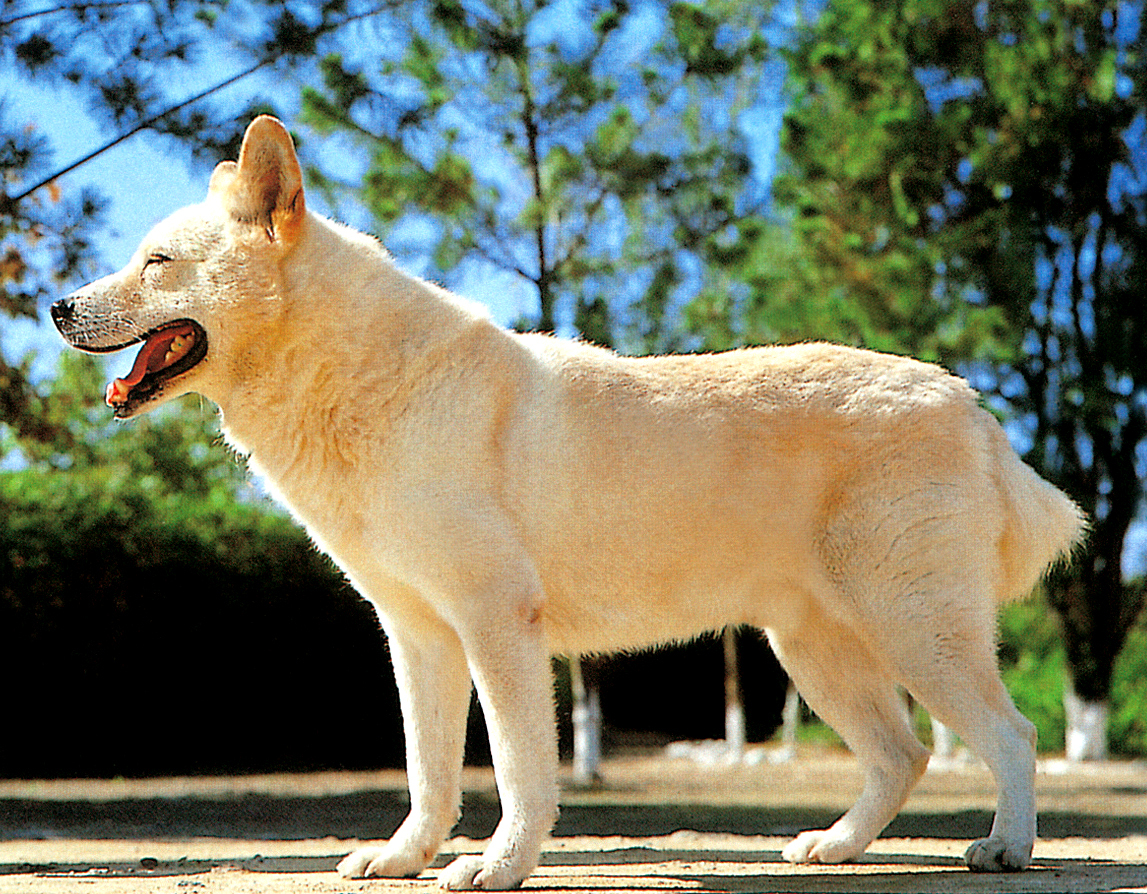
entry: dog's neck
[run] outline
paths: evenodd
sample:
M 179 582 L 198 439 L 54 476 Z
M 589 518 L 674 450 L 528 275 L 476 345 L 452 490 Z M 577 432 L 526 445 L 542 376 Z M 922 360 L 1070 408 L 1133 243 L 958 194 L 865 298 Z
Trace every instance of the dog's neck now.
M 416 399 L 429 369 L 452 354 L 454 345 L 478 331 L 496 330 L 480 306 L 472 305 L 434 285 L 400 271 L 376 240 L 310 214 L 301 238 L 281 265 L 276 297 L 283 310 L 262 335 L 251 340 L 249 362 L 228 393 L 213 397 L 220 406 L 225 437 L 291 505 L 301 505 L 300 495 L 284 491 L 292 469 L 315 469 L 326 481 L 303 484 L 304 488 L 346 483 L 345 476 L 378 458 L 360 455 L 385 441 L 388 424 Z

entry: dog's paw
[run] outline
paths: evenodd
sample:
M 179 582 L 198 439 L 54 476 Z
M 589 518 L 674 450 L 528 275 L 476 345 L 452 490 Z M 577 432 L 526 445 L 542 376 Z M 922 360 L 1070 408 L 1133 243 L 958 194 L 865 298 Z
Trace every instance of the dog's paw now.
M 782 858 L 791 863 L 814 863 L 831 864 L 847 862 L 853 860 L 863 852 L 864 847 L 858 845 L 851 836 L 830 829 L 824 830 L 814 830 L 801 833 L 782 850 Z
M 514 889 L 521 885 L 523 877 L 509 865 L 497 862 L 489 863 L 481 856 L 460 856 L 441 871 L 438 881 L 440 887 L 447 890 L 486 890 L 493 891 Z
M 405 878 L 417 876 L 428 864 L 433 855 L 415 854 L 384 846 L 382 847 L 363 847 L 351 853 L 338 864 L 337 871 L 343 878 Z
M 1013 872 L 1023 870 L 1030 864 L 1032 845 L 1011 842 L 1003 838 L 986 838 L 974 841 L 965 853 L 965 861 L 969 869 L 978 872 Z

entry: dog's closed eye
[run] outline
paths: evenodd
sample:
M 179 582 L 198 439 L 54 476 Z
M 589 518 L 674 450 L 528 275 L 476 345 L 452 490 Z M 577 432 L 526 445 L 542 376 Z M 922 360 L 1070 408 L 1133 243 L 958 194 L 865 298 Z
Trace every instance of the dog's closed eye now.
M 143 267 L 143 272 L 153 265 L 163 265 L 173 261 L 172 257 L 162 253 L 156 252 L 149 255 L 145 261 Z

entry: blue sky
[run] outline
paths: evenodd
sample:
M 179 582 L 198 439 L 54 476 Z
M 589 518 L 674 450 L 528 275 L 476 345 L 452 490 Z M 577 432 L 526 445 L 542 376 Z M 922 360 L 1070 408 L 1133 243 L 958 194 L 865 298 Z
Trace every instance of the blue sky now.
M 202 199 L 210 172 L 209 164 L 191 162 L 187 148 L 146 131 L 134 136 L 60 179 L 60 186 L 70 194 L 89 186 L 108 200 L 103 228 L 95 234 L 102 272 L 113 272 L 125 263 L 148 230 L 171 211 Z M 73 89 L 31 83 L 11 70 L 5 72 L 0 94 L 8 118 L 36 127 L 55 149 L 55 168 L 82 157 L 114 136 L 91 114 Z M 784 65 L 775 62 L 766 69 L 761 100 L 737 119 L 749 145 L 760 184 L 770 183 L 775 169 L 783 104 Z M 495 319 L 506 324 L 536 312 L 535 288 L 510 273 L 471 266 L 452 272 L 448 286 L 487 305 Z M 245 108 L 251 100 L 272 97 L 291 127 L 289 111 L 297 108 L 305 78 L 318 79 L 314 71 L 292 76 L 277 70 L 249 77 L 211 97 L 212 108 Z M 48 375 L 62 346 L 47 320 L 46 307 L 42 307 L 40 324 L 0 319 L 5 331 L 0 345 L 11 361 L 34 349 L 37 356 L 34 375 Z M 536 46 L 553 41 L 576 56 L 587 33 L 582 0 L 558 0 L 536 18 L 529 37 Z M 411 221 L 403 231 L 392 233 L 386 242 L 403 268 L 418 275 L 434 275 L 429 253 L 434 237 L 425 222 Z M 244 68 L 250 62 L 221 43 L 183 84 L 167 84 L 168 97 L 190 96 Z M 657 4 L 638 5 L 619 45 L 634 65 L 646 52 L 664 26 L 664 10 Z M 363 164 L 360 156 L 347 152 L 339 139 L 310 138 L 302 151 L 304 162 L 317 163 L 325 170 L 346 170 L 350 182 Z M 359 207 L 348 205 L 339 208 L 339 216 L 353 226 L 369 231 L 372 223 Z M 307 202 L 321 213 L 333 213 L 313 191 Z M 108 361 L 112 368 L 131 360 L 112 357 Z M 353 45 L 347 49 L 349 57 L 356 54 Z

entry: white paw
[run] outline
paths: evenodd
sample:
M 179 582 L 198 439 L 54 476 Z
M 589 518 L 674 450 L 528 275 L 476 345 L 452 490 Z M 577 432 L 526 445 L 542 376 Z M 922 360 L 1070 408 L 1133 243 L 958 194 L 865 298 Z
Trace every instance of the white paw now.
M 800 834 L 782 850 L 782 858 L 791 863 L 814 863 L 831 864 L 847 862 L 856 858 L 863 852 L 864 846 L 858 846 L 852 836 L 831 829 L 807 831 Z
M 1024 870 L 1030 863 L 1032 847 L 1030 843 L 1011 842 L 1003 838 L 987 838 L 974 841 L 965 853 L 965 861 L 970 870 L 981 872 L 1010 872 Z
M 426 867 L 433 855 L 407 852 L 387 846 L 382 847 L 363 847 L 351 853 L 338 864 L 337 871 L 343 878 L 368 878 L 372 877 L 393 878 L 415 877 Z
M 460 856 L 441 871 L 438 880 L 439 887 L 449 890 L 507 890 L 519 887 L 524 878 L 508 864 L 497 862 L 489 863 L 481 856 Z

